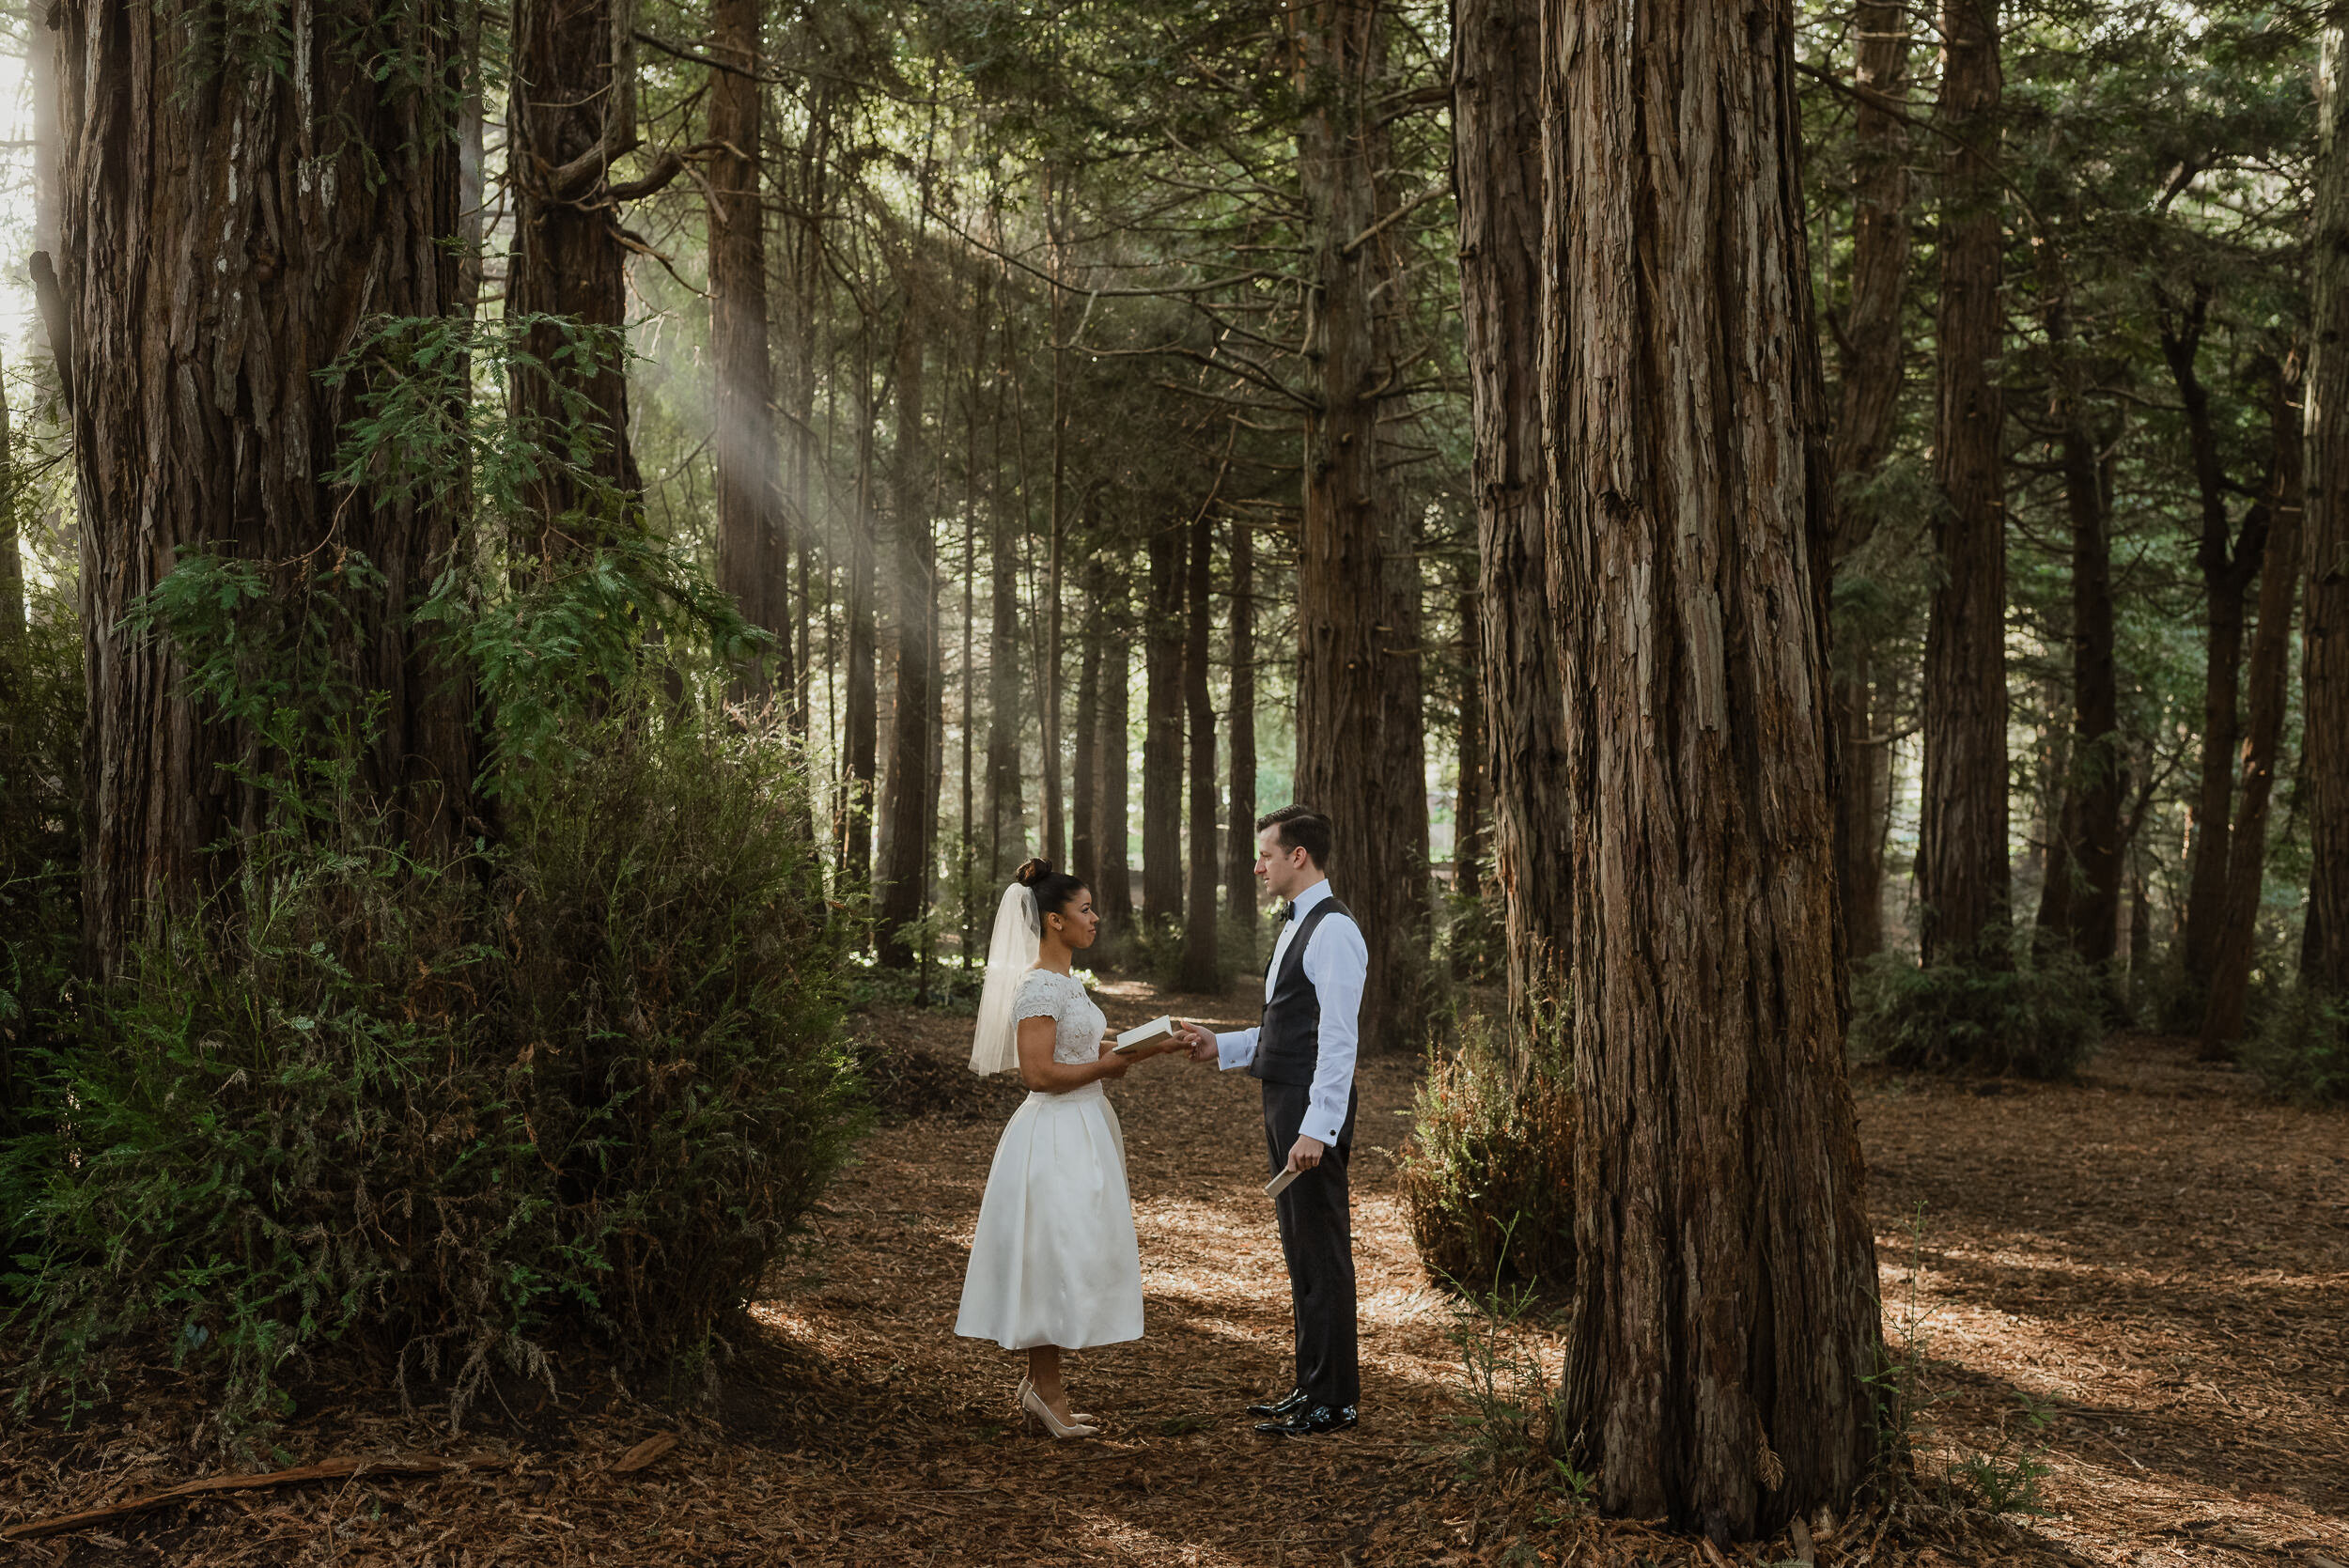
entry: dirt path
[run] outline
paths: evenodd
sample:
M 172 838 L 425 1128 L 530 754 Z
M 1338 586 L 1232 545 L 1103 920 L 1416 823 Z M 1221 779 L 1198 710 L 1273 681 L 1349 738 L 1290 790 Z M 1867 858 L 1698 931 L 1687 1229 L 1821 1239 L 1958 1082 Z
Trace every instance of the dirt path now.
M 1420 1270 L 1395 1205 L 1392 1159 L 1411 1092 L 1411 1063 L 1387 1058 L 1364 1071 L 1355 1172 L 1365 1385 L 1363 1427 L 1337 1440 L 1273 1444 L 1252 1434 L 1238 1406 L 1285 1384 L 1288 1324 L 1279 1250 L 1263 1197 L 1253 1082 L 1168 1058 L 1143 1064 L 1112 1090 L 1126 1130 L 1144 1265 L 1147 1338 L 1070 1359 L 1081 1405 L 1109 1419 L 1106 1441 L 1056 1446 L 1018 1430 L 1009 1402 L 1017 1358 L 951 1334 L 966 1247 L 997 1132 L 1019 1091 L 1002 1082 L 874 1136 L 817 1216 L 817 1231 L 752 1308 L 757 1332 L 726 1367 L 714 1419 L 677 1421 L 624 1401 L 536 1411 L 518 1394 L 513 1424 L 453 1441 L 425 1418 L 321 1408 L 288 1432 L 289 1460 L 352 1452 L 486 1453 L 500 1468 L 441 1481 L 367 1482 L 216 1501 L 89 1536 L 12 1548 L 24 1561 L 402 1565 L 1037 1563 L 1226 1566 L 1505 1561 L 1509 1526 L 1458 1491 L 1450 1312 Z M 1937 1402 L 1920 1430 L 1929 1475 L 2024 1430 L 2022 1393 L 2046 1411 L 2044 1517 L 2030 1526 L 1936 1525 L 1873 1546 L 1853 1526 L 1817 1540 L 1823 1564 L 2349 1563 L 2349 1119 L 2263 1106 L 2233 1075 L 2193 1068 L 2168 1047 L 2130 1040 L 2112 1047 L 2081 1086 L 1976 1091 L 1863 1078 L 1859 1092 L 1893 1336 L 1921 1349 Z M 0 1446 L 0 1523 L 183 1479 L 206 1467 L 157 1445 L 148 1412 L 126 1408 L 82 1438 Z M 1528 1560 L 1704 1565 L 1701 1547 L 1631 1524 L 1566 1520 L 1534 1533 Z M 968 1021 L 894 1010 L 870 1020 L 891 1042 L 959 1063 Z M 1114 1028 L 1168 1009 L 1233 1017 L 1244 1003 L 1167 999 L 1124 985 L 1101 997 Z M 610 1466 L 630 1444 L 667 1426 L 683 1439 L 649 1469 L 620 1476 Z

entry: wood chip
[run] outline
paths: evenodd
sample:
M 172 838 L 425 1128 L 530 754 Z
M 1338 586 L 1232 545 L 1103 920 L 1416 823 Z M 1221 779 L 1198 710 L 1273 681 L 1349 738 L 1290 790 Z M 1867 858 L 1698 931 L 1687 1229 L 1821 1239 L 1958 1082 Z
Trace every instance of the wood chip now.
M 451 1460 L 426 1457 L 401 1460 L 357 1456 L 341 1456 L 279 1471 L 231 1474 L 202 1479 L 102 1506 L 0 1528 L 0 1540 L 35 1540 L 80 1530 L 178 1502 L 207 1496 L 275 1488 L 314 1481 L 375 1476 L 429 1476 L 455 1470 L 502 1467 L 506 1462 L 498 1459 Z
M 676 1433 L 670 1431 L 648 1437 L 631 1447 L 612 1467 L 613 1473 L 629 1473 L 641 1470 L 650 1466 L 676 1446 L 679 1439 Z

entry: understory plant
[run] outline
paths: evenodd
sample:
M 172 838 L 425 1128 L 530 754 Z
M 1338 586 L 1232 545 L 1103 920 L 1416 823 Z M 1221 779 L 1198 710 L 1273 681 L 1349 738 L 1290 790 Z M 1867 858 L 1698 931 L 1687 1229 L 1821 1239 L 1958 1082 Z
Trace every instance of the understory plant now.
M 2310 1105 L 2349 1104 L 2349 1003 L 2300 985 L 2282 991 L 2240 1048 L 2240 1059 L 2277 1097 Z
M 1850 1047 L 1855 1056 L 1911 1070 L 2058 1079 L 2071 1078 L 2106 1037 L 2108 998 L 2103 976 L 2068 952 L 2010 942 L 2001 935 L 1986 938 L 1977 955 L 1921 967 L 1906 955 L 1887 951 L 1855 970 Z
M 1400 1184 L 1407 1222 L 1424 1265 L 1456 1292 L 1497 1291 L 1522 1285 L 1546 1297 L 1564 1299 L 1573 1283 L 1573 1164 L 1576 1108 L 1567 1039 L 1568 1013 L 1561 994 L 1538 993 L 1517 1026 L 1478 1016 L 1468 1017 L 1455 1027 L 1453 1040 L 1431 1039 L 1426 1074 L 1414 1101 L 1411 1133 L 1400 1161 Z

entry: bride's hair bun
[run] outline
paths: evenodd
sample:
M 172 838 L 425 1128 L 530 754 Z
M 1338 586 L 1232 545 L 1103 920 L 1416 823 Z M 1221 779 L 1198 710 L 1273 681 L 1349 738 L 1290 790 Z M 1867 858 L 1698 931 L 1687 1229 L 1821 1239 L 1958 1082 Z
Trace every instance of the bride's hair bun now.
M 1079 877 L 1065 872 L 1057 871 L 1047 862 L 1039 858 L 1032 858 L 1020 865 L 1014 875 L 1016 883 L 1030 890 L 1034 897 L 1038 916 L 1062 912 L 1073 898 L 1085 890 L 1086 884 Z
M 1033 889 L 1052 875 L 1052 867 L 1045 861 L 1039 858 L 1031 858 L 1022 863 L 1014 874 L 1014 880 L 1019 884 Z

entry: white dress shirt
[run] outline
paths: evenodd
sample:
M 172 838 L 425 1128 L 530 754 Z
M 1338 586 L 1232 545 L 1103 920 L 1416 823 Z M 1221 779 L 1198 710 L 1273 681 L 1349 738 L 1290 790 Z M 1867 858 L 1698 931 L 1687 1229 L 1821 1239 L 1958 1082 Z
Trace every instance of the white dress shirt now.
M 1333 912 L 1317 924 L 1301 960 L 1304 974 L 1315 989 L 1319 1005 L 1316 1070 L 1300 1132 L 1327 1147 L 1337 1142 L 1347 1113 L 1359 1045 L 1359 1009 L 1367 971 L 1367 947 L 1360 928 L 1348 915 Z M 1332 893 L 1326 877 L 1298 894 L 1277 942 L 1265 980 L 1266 1001 L 1269 1002 L 1292 939 L 1306 914 Z M 1254 1059 L 1260 1031 L 1256 1028 L 1216 1033 L 1220 1068 L 1246 1068 Z

